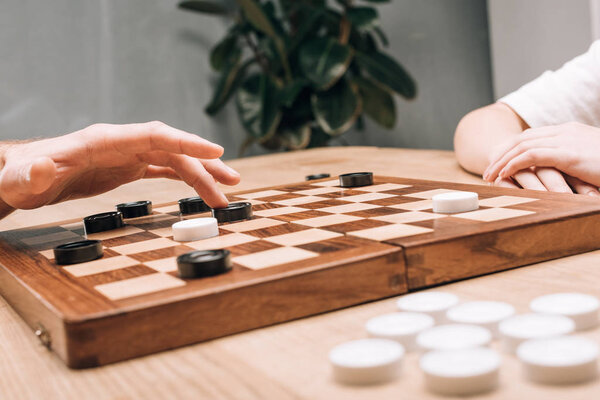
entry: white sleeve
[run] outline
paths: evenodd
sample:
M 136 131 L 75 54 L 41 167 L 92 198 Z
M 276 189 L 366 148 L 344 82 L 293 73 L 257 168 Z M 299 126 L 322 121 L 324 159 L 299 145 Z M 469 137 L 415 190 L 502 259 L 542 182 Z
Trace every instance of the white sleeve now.
M 507 104 L 533 128 L 542 126 L 559 124 L 573 121 L 595 126 L 600 126 L 600 40 L 593 43 L 588 52 L 573 59 L 555 71 L 546 71 L 539 77 L 515 91 L 497 101 Z

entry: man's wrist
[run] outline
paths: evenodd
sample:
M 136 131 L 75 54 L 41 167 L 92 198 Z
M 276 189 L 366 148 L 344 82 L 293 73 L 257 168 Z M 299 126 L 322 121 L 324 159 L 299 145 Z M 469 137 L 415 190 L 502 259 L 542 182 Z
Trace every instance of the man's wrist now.
M 21 142 L 16 141 L 12 142 L 4 142 L 0 143 L 0 178 L 2 174 L 2 171 L 6 163 L 6 152 L 12 147 Z M 12 213 L 16 209 L 8 205 L 3 199 L 2 192 L 0 189 L 0 219 L 1 219 Z

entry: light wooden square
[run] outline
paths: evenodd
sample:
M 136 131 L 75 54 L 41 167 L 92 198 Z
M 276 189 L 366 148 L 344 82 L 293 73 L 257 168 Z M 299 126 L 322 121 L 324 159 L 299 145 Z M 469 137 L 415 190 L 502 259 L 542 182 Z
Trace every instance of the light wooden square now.
M 166 227 L 162 228 L 151 230 L 149 232 L 158 236 L 163 237 L 168 237 L 173 236 L 173 232 L 172 227 Z
M 263 240 L 284 246 L 296 246 L 331 239 L 337 237 L 343 236 L 342 234 L 318 229 L 310 229 L 286 234 L 269 237 Z
M 431 199 L 434 195 L 446 193 L 451 192 L 456 192 L 456 190 L 447 189 L 441 188 L 438 189 L 430 190 L 416 193 L 408 194 L 403 195 L 403 196 L 416 198 L 425 199 Z
M 178 203 L 173 205 L 165 206 L 157 208 L 154 208 L 153 211 L 159 213 L 167 213 L 178 212 L 180 211 Z
M 38 245 L 46 243 L 62 241 L 72 241 L 81 240 L 81 237 L 73 232 L 68 230 L 62 231 L 43 235 L 24 238 L 20 241 L 27 245 L 32 246 Z
M 140 262 L 127 256 L 114 256 L 116 257 L 102 258 L 88 262 L 67 266 L 63 267 L 64 270 L 77 277 L 81 277 L 129 267 L 131 266 L 140 264 Z
M 248 268 L 255 270 L 272 267 L 283 264 L 290 263 L 317 257 L 318 253 L 313 252 L 294 247 L 282 247 L 246 255 L 235 257 L 232 260 L 233 262 Z
M 68 224 L 64 225 L 61 225 L 62 228 L 70 230 L 74 230 L 83 229 L 84 226 L 82 222 L 77 222 Z
M 485 222 L 490 222 L 519 217 L 536 213 L 532 211 L 510 209 L 502 208 L 489 208 L 491 209 L 486 209 L 451 215 L 454 217 L 467 219 Z
M 41 255 L 48 259 L 54 259 L 54 250 L 52 249 L 47 249 L 49 250 L 39 251 L 39 252 Z
M 310 184 L 313 186 L 325 187 L 338 186 L 339 188 L 339 179 L 333 179 L 335 180 L 331 180 Z
M 329 215 L 318 217 L 299 220 L 293 223 L 313 227 L 320 227 L 343 223 L 350 222 L 362 219 L 362 218 L 354 216 L 342 214 L 333 214 Z
M 298 191 L 293 193 L 307 196 L 311 196 L 315 195 L 331 193 L 339 192 L 343 191 L 343 189 L 338 187 L 322 187 L 318 188 L 312 189 Z
M 432 200 L 423 200 L 419 201 L 411 202 L 387 206 L 387 207 L 400 209 L 404 210 L 415 211 L 419 211 L 428 209 L 432 209 L 433 205 Z
M 288 193 L 283 191 L 277 190 L 265 190 L 263 191 L 250 193 L 242 194 L 237 194 L 236 197 L 237 197 L 250 200 L 251 199 L 256 199 L 274 196 L 279 195 L 286 194 Z
M 111 251 L 112 250 L 120 254 L 127 255 L 151 251 L 169 247 L 173 247 L 178 245 L 178 243 L 166 238 L 155 238 L 157 239 L 152 239 L 134 243 L 111 247 Z
M 411 211 L 395 214 L 387 215 L 371 218 L 374 219 L 397 224 L 402 223 L 410 223 L 430 220 L 440 218 L 446 217 L 446 215 L 417 211 Z
M 186 245 L 197 250 L 206 250 L 219 249 L 236 246 L 242 244 L 251 242 L 259 240 L 259 238 L 249 235 L 241 233 L 233 233 L 219 236 L 202 240 L 191 242 L 186 243 Z
M 300 197 L 283 200 L 272 202 L 275 204 L 286 206 L 293 206 L 312 203 L 326 200 L 330 200 L 329 199 L 321 197 L 315 196 L 300 196 Z
M 394 190 L 402 189 L 411 187 L 411 185 L 407 185 L 391 183 L 386 183 L 388 184 L 379 184 L 357 188 L 358 190 L 370 192 L 378 192 Z
M 262 210 L 254 212 L 254 215 L 265 217 L 269 217 L 289 214 L 293 213 L 302 212 L 306 211 L 306 209 L 295 207 L 287 206 L 289 207 L 281 207 Z
M 259 218 L 257 219 L 249 220 L 241 222 L 233 223 L 221 226 L 222 229 L 232 232 L 243 232 L 260 229 L 266 228 L 279 225 L 286 223 L 284 222 L 267 218 Z
M 499 196 L 497 197 L 480 200 L 479 203 L 480 206 L 494 207 L 504 207 L 527 203 L 539 200 L 540 199 L 522 197 L 514 196 Z
M 147 261 L 143 264 L 157 271 L 166 273 L 170 272 L 177 271 L 177 260 L 176 262 L 177 257 L 167 257 L 169 258 L 158 259 L 160 260 Z
M 353 202 L 364 202 L 383 199 L 392 197 L 396 197 L 396 195 L 383 193 L 371 192 L 373 193 L 369 193 L 351 196 L 344 197 L 338 198 L 341 200 Z
M 367 210 L 380 207 L 382 206 L 372 204 L 364 203 L 352 203 L 348 204 L 343 205 L 320 208 L 319 211 L 338 214 L 341 213 L 350 213 L 354 212 Z
M 101 232 L 91 234 L 87 234 L 87 238 L 91 240 L 105 240 L 129 235 L 137 233 L 143 232 L 143 230 L 132 225 L 128 225 L 122 228 Z
M 168 274 L 156 273 L 123 280 L 94 286 L 96 290 L 111 300 L 117 300 L 156 292 L 168 289 L 184 286 L 186 282 Z
M 348 232 L 348 235 L 359 237 L 372 240 L 380 241 L 403 237 L 411 236 L 430 232 L 434 231 L 432 229 L 416 226 L 405 224 L 392 224 L 379 227 L 371 228 L 352 232 Z

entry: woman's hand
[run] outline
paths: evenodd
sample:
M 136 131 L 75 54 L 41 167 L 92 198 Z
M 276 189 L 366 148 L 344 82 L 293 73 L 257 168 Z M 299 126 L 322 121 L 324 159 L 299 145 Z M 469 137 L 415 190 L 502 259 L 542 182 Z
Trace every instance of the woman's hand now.
M 197 136 L 171 127 L 161 122 L 122 125 L 96 124 L 79 131 L 59 137 L 23 143 L 5 144 L 2 149 L 0 180 L 0 198 L 12 208 L 30 209 L 71 199 L 91 196 L 105 192 L 132 181 L 143 178 L 166 178 L 182 180 L 194 188 L 211 207 L 225 207 L 228 201 L 217 186 L 216 182 L 231 185 L 238 184 L 240 175 L 218 159 L 223 153 L 222 147 Z

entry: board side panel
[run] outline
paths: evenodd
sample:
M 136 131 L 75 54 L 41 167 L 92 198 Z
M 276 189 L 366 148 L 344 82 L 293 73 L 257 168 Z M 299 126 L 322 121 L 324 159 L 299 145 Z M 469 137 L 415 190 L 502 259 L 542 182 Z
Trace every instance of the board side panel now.
M 401 249 L 390 248 L 389 253 L 377 258 L 315 271 L 276 281 L 272 281 L 187 300 L 84 322 L 67 325 L 68 354 L 67 363 L 71 368 L 86 368 L 114 362 L 266 326 L 404 293 L 407 291 L 406 272 Z
M 544 223 L 470 236 L 426 245 L 408 246 L 404 248 L 406 257 L 409 290 L 413 290 L 505 270 L 530 264 L 590 251 L 600 248 L 600 215 L 590 215 L 581 217 Z

